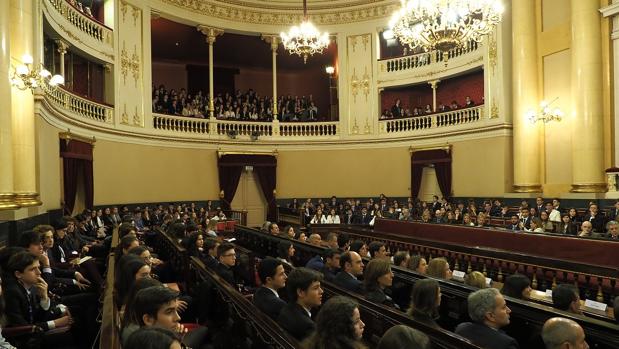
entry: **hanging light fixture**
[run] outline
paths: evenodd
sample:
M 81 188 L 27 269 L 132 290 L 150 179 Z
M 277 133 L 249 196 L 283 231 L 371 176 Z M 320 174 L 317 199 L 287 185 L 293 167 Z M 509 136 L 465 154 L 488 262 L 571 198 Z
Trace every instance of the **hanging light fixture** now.
M 307 13 L 307 7 L 306 0 L 303 0 L 303 20 L 300 25 L 291 27 L 288 33 L 281 32 L 280 36 L 285 49 L 291 54 L 302 56 L 305 64 L 309 56 L 316 54 L 321 54 L 325 48 L 327 48 L 330 42 L 328 33 L 326 32 L 321 34 L 315 26 L 309 21 Z
M 33 92 L 39 87 L 47 87 L 50 89 L 55 89 L 60 84 L 64 84 L 64 78 L 60 75 L 53 75 L 46 69 L 42 65 L 38 66 L 33 66 L 33 57 L 26 54 L 22 58 L 22 64 L 14 68 L 10 81 L 11 85 L 20 90 L 25 90 L 29 89 Z
M 533 110 L 529 110 L 526 115 L 526 118 L 532 123 L 540 122 L 547 123 L 553 121 L 561 121 L 563 116 L 563 112 L 558 108 L 551 109 L 551 105 L 559 98 L 557 97 L 550 102 L 544 101 L 540 102 L 540 109 L 537 113 Z
M 483 36 L 490 33 L 500 21 L 504 8 L 500 0 L 401 0 L 402 7 L 394 13 L 389 23 L 390 34 L 397 38 L 404 45 L 408 45 L 411 49 L 420 48 L 426 51 L 436 50 L 446 52 L 456 48 L 464 48 L 471 41 L 481 42 Z

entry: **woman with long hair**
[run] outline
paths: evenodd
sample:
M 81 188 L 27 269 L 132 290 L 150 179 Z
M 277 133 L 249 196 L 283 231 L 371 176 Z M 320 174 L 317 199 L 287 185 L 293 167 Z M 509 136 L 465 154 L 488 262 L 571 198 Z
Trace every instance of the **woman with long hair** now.
M 519 299 L 524 299 L 528 298 L 532 290 L 530 284 L 531 286 L 531 281 L 527 276 L 520 274 L 514 274 L 507 277 L 501 292 L 503 295 Z
M 427 265 L 428 265 L 426 260 L 423 256 L 419 255 L 412 255 L 411 258 L 409 266 L 410 266 L 410 269 L 420 274 L 426 274 L 427 270 Z
M 381 258 L 382 259 L 372 259 L 365 268 L 364 275 L 364 283 L 367 299 L 375 303 L 386 305 L 392 307 L 397 307 L 390 296 L 385 293 L 385 289 L 392 286 L 394 273 L 392 273 L 390 260 Z
M 278 256 L 277 256 L 280 261 L 292 267 L 293 267 L 293 263 L 292 259 L 294 255 L 295 251 L 293 244 L 289 241 L 283 241 L 279 243 L 277 250 Z
M 576 224 L 572 221 L 569 214 L 567 213 L 566 213 L 562 215 L 561 222 L 555 226 L 555 232 L 559 234 L 572 235 L 577 235 L 578 231 Z
M 337 296 L 328 300 L 321 308 L 316 319 L 316 331 L 307 339 L 302 344 L 303 349 L 365 349 L 366 347 L 361 340 L 365 325 L 361 319 L 358 304 L 351 299 L 343 296 Z
M 116 296 L 115 298 L 120 306 L 126 303 L 126 298 L 129 291 L 132 288 L 136 281 L 142 278 L 150 277 L 151 268 L 143 259 L 135 255 L 131 254 L 122 257 L 119 262 L 118 268 L 115 275 L 115 282 L 114 286 L 116 291 Z
M 433 277 L 437 278 L 448 279 L 447 280 L 452 278 L 452 272 L 450 268 L 449 264 L 445 258 L 439 257 L 440 258 L 435 258 L 430 261 L 427 268 L 427 275 Z
M 411 302 L 407 314 L 416 321 L 424 323 L 432 327 L 438 328 L 439 327 L 435 320 L 439 318 L 439 309 L 441 302 L 441 294 L 439 285 L 437 281 L 433 279 L 423 279 L 415 282 L 411 295 Z

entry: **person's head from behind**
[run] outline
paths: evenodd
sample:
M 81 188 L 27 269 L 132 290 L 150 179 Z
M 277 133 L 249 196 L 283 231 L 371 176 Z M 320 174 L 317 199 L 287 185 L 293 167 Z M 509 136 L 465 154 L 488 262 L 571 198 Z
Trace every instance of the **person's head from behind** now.
M 480 272 L 478 271 L 473 271 L 465 276 L 464 279 L 464 283 L 467 285 L 481 289 L 485 288 L 487 287 L 486 280 L 485 276 Z
M 353 343 L 361 339 L 365 325 L 361 319 L 358 304 L 353 300 L 347 297 L 341 296 L 336 296 L 328 300 L 321 308 L 316 319 L 316 332 L 309 341 L 315 341 L 318 347 L 328 348 L 332 343 L 349 344 Z M 349 347 L 354 348 L 354 344 Z
M 580 300 L 579 291 L 574 285 L 568 284 L 561 284 L 556 286 L 552 293 L 552 298 L 554 307 L 560 310 L 571 312 L 577 314 L 582 314 L 582 311 L 580 309 Z
M 418 349 L 431 349 L 432 347 L 429 337 L 420 331 L 404 325 L 395 325 L 385 332 L 378 344 L 377 349 L 413 348 Z
M 381 242 L 375 241 L 371 243 L 370 242 L 369 249 L 370 255 L 372 259 L 377 258 L 388 258 L 387 250 L 385 244 Z
M 372 259 L 368 264 L 365 269 L 364 276 L 364 283 L 366 291 L 372 291 L 380 289 L 384 289 L 391 286 L 393 281 L 393 274 L 391 270 L 391 264 L 389 260 L 384 258 L 382 259 Z
M 236 263 L 236 254 L 234 249 L 234 245 L 230 243 L 223 243 L 217 247 L 217 255 L 219 262 L 228 267 L 233 267 Z
M 515 298 L 521 299 L 528 298 L 532 289 L 530 288 L 531 283 L 530 279 L 526 276 L 521 274 L 514 274 L 507 277 L 505 281 L 504 285 L 501 291 L 503 295 Z
M 408 311 L 409 314 L 418 313 L 424 314 L 430 317 L 434 318 L 438 316 L 439 309 L 441 302 L 441 294 L 439 285 L 437 281 L 433 279 L 422 279 L 415 282 L 411 294 L 411 303 Z
M 145 327 L 147 328 L 142 328 L 131 334 L 123 348 L 126 349 L 181 349 L 182 347 L 180 341 L 173 332 L 167 329 L 155 327 Z
M 24 285 L 24 287 L 28 289 L 39 282 L 40 282 L 41 271 L 40 270 L 39 256 L 27 251 L 23 251 L 17 253 L 10 257 L 7 263 L 7 274 L 15 278 L 19 282 Z
M 349 251 L 342 254 L 340 258 L 340 264 L 342 271 L 346 272 L 355 276 L 359 276 L 363 274 L 364 265 L 361 257 L 357 252 Z
M 283 266 L 282 262 L 278 260 L 271 257 L 266 257 L 268 258 L 263 259 L 258 266 L 258 274 L 261 281 L 263 285 L 269 288 L 276 290 L 283 288 L 286 284 L 287 276 Z
M 319 306 L 322 302 L 322 297 L 323 291 L 321 287 L 322 276 L 319 273 L 307 268 L 296 268 L 289 274 L 287 281 L 287 288 L 289 295 L 290 302 L 295 302 L 306 308 L 309 308 Z
M 413 255 L 412 257 L 411 255 L 410 265 L 410 269 L 418 273 L 422 274 L 426 274 L 428 265 L 426 259 L 420 255 Z
M 154 326 L 174 331 L 178 328 L 180 317 L 178 314 L 178 293 L 164 286 L 153 286 L 138 291 L 134 300 L 132 313 L 130 316 L 131 322 L 143 327 L 152 327 Z
M 487 326 L 496 329 L 502 328 L 510 323 L 510 315 L 511 311 L 507 305 L 503 296 L 495 288 L 487 288 L 471 293 L 468 297 L 468 313 L 473 322 L 486 325 Z
M 451 279 L 452 273 L 449 264 L 445 258 L 439 257 L 440 258 L 435 258 L 430 261 L 427 268 L 426 272 L 428 276 L 437 277 L 435 278 Z
M 585 339 L 585 333 L 582 327 L 574 321 L 566 318 L 555 317 L 546 321 L 542 329 L 542 336 L 546 349 L 588 349 L 589 347 Z

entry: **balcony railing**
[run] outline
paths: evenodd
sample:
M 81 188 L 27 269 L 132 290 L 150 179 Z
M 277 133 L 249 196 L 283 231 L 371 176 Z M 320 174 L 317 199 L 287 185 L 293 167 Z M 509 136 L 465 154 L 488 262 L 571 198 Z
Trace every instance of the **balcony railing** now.
M 112 106 L 96 102 L 74 94 L 73 93 L 62 88 L 59 87 L 55 89 L 44 88 L 44 91 L 48 101 L 55 106 L 70 112 L 70 115 L 75 119 L 86 119 L 102 123 L 114 124 L 114 107 Z
M 380 120 L 380 127 L 381 133 L 387 133 L 408 132 L 417 130 L 432 129 L 443 127 L 454 126 L 476 122 L 483 119 L 484 105 L 475 106 L 475 107 L 428 115 L 397 119 L 385 120 Z
M 233 138 L 237 136 L 271 136 L 273 131 L 273 124 L 270 122 L 241 122 L 218 120 L 214 123 L 216 124 L 215 131 L 217 135 L 227 135 Z
M 334 136 L 338 135 L 338 122 L 323 122 L 319 123 L 280 123 L 280 135 L 283 137 L 299 137 L 312 136 L 310 137 L 319 136 Z
M 204 134 L 208 134 L 209 131 L 208 126 L 208 119 L 186 118 L 182 118 L 171 116 L 159 114 L 153 114 L 153 125 L 155 129 L 171 131 L 191 133 Z
M 482 45 L 474 41 L 470 41 L 464 48 L 458 48 L 451 50 L 446 53 L 436 51 L 401 57 L 387 59 L 379 61 L 379 68 L 381 72 L 397 72 L 410 70 L 427 66 L 433 63 L 440 62 L 446 58 L 447 60 L 455 58 L 477 50 Z

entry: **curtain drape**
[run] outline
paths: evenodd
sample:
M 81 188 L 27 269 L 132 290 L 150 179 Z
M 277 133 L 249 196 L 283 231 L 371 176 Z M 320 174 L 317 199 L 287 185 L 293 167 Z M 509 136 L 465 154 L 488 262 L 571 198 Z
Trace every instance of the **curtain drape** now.
M 63 159 L 63 173 L 64 213 L 68 215 L 72 214 L 75 204 L 78 182 L 79 170 L 82 169 L 81 177 L 83 177 L 85 189 L 85 205 L 88 209 L 93 207 L 94 199 L 93 157 L 92 144 L 72 139 L 60 139 L 60 155 Z
M 223 210 L 231 210 L 231 204 L 237 189 L 243 169 L 247 166 L 253 167 L 266 200 L 268 204 L 267 211 L 267 220 L 276 219 L 276 204 L 274 191 L 276 187 L 276 171 L 277 161 L 275 156 L 267 155 L 231 154 L 227 155 L 223 155 L 218 158 L 218 167 L 219 173 L 220 191 L 223 191 L 223 196 L 219 195 L 222 201 L 221 206 Z
M 418 196 L 420 189 L 423 170 L 423 167 L 430 165 L 434 165 L 435 170 L 438 183 L 443 196 L 447 197 L 451 196 L 452 187 L 452 157 L 450 152 L 445 150 L 428 150 L 424 151 L 416 151 L 411 154 L 411 194 L 414 199 Z

